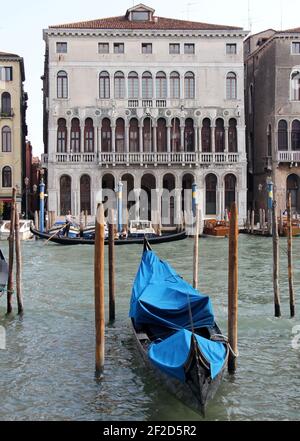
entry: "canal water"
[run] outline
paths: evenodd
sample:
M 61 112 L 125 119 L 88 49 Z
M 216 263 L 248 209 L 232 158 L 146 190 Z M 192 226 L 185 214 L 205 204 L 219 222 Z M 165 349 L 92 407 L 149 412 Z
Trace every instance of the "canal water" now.
M 94 375 L 93 246 L 66 247 L 40 241 L 23 242 L 23 276 L 25 311 L 24 317 L 5 317 L 6 298 L 0 298 L 0 325 L 6 329 L 6 350 L 0 350 L 0 420 L 94 420 L 143 421 L 164 420 L 169 421 L 202 420 L 201 416 L 182 404 L 170 394 L 146 371 L 134 344 L 128 317 L 128 310 L 131 288 L 140 260 L 142 247 L 137 245 L 116 247 L 117 276 L 116 305 L 117 318 L 114 326 L 107 328 L 105 373 L 102 381 L 96 381 Z M 286 243 L 282 238 L 280 243 L 281 263 L 280 283 L 283 318 L 273 318 L 272 259 L 272 241 L 268 238 L 241 236 L 239 243 L 239 350 L 238 369 L 235 376 L 226 375 L 217 395 L 208 406 L 206 420 L 300 420 L 300 339 L 292 346 L 294 326 L 300 325 L 300 301 L 296 305 L 296 320 L 289 319 Z M 200 239 L 199 282 L 201 291 L 211 296 L 217 323 L 226 334 L 227 304 L 227 263 L 228 243 L 227 239 Z M 192 238 L 181 242 L 157 245 L 154 249 L 161 258 L 167 259 L 186 280 L 192 282 Z M 300 239 L 294 239 L 294 273 L 296 297 L 300 297 Z M 7 256 L 7 243 L 1 242 L 2 251 Z

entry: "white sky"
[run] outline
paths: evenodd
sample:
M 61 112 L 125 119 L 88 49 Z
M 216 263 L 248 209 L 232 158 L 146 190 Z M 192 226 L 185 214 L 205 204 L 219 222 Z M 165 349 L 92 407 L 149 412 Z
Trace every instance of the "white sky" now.
M 29 96 L 27 115 L 28 139 L 32 142 L 34 155 L 43 153 L 42 128 L 42 82 L 40 78 L 43 73 L 44 49 L 44 43 L 42 37 L 42 30 L 50 25 L 121 15 L 130 7 L 141 2 L 130 0 L 114 0 L 109 2 L 97 0 L 12 0 L 10 1 L 1 1 L 0 16 L 0 51 L 15 53 L 23 57 L 25 61 L 25 71 L 26 77 L 25 88 Z M 155 15 L 218 24 L 224 24 L 240 26 L 247 30 L 251 27 L 253 33 L 269 28 L 282 29 L 300 27 L 300 0 L 173 0 L 145 0 L 144 3 L 155 9 Z

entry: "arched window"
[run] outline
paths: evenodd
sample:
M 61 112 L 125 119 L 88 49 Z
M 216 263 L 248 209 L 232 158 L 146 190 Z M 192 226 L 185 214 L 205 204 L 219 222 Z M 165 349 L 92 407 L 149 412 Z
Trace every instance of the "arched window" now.
M 129 130 L 129 151 L 132 152 L 138 152 L 139 150 L 139 130 L 138 121 L 136 118 L 132 118 L 130 121 Z
M 110 97 L 110 77 L 108 72 L 106 71 L 102 71 L 99 76 L 99 95 L 100 99 L 109 99 Z
M 1 115 L 10 116 L 11 116 L 11 96 L 8 92 L 4 92 L 1 97 Z
M 111 124 L 109 119 L 108 118 L 104 118 L 102 121 L 101 136 L 101 141 L 102 151 L 105 152 L 111 152 L 112 148 L 111 143 Z
M 195 97 L 195 81 L 194 74 L 191 72 L 187 72 L 185 75 L 184 79 L 185 97 L 187 99 L 194 99 Z
M 85 121 L 84 136 L 84 152 L 88 153 L 90 152 L 94 152 L 94 132 L 93 121 L 91 118 L 87 118 Z
M 293 72 L 291 76 L 291 84 L 292 96 L 292 100 L 300 101 L 300 72 L 298 71 L 295 72 Z
M 81 134 L 80 127 L 80 123 L 78 118 L 73 118 L 71 124 L 71 143 L 70 150 L 72 153 L 76 153 L 80 152 L 80 142 Z
M 2 141 L 2 152 L 11 152 L 11 145 L 12 147 L 11 138 L 11 131 L 10 127 L 6 126 L 5 125 L 2 129 L 2 137 L 1 135 Z
M 233 174 L 230 174 L 226 175 L 224 180 L 225 182 L 225 209 L 229 210 L 230 211 L 232 203 L 235 202 L 236 196 L 236 178 Z
M 114 97 L 117 99 L 124 99 L 125 95 L 125 78 L 123 72 L 119 71 L 118 70 L 115 74 L 114 79 Z
M 280 151 L 284 151 L 288 150 L 288 125 L 286 121 L 284 120 L 280 120 L 278 124 L 278 150 Z
M 66 72 L 64 71 L 59 71 L 57 75 L 57 98 L 68 98 L 68 76 Z
M 234 72 L 230 72 L 227 74 L 226 81 L 226 99 L 230 100 L 234 100 L 237 99 L 237 78 L 235 73 Z
M 66 121 L 64 118 L 60 118 L 58 121 L 57 138 L 57 152 L 60 153 L 66 153 L 67 151 L 67 132 Z
M 166 152 L 167 150 L 167 135 L 166 120 L 163 118 L 159 118 L 157 122 L 157 151 L 160 152 Z
M 192 119 L 191 118 L 187 118 L 185 122 L 184 139 L 184 147 L 186 152 L 191 152 L 195 151 L 194 138 L 194 124 Z
M 171 122 L 171 151 L 174 152 L 179 152 L 180 150 L 180 122 L 179 118 L 173 118 Z
M 145 99 L 152 99 L 153 95 L 153 83 L 152 76 L 150 72 L 144 72 L 142 76 L 142 98 Z
M 201 133 L 202 147 L 202 152 L 211 152 L 212 148 L 211 147 L 211 122 L 209 118 L 205 118 L 203 121 Z
M 292 124 L 292 131 L 291 136 L 292 146 L 292 150 L 300 150 L 300 121 L 298 120 L 294 120 Z
M 12 172 L 10 167 L 8 166 L 4 166 L 2 170 L 2 187 L 5 188 L 12 187 Z
M 82 175 L 80 179 L 80 211 L 86 211 L 89 216 L 91 213 L 91 180 L 89 175 Z
M 228 150 L 233 153 L 237 152 L 237 122 L 235 118 L 231 118 L 229 121 L 228 138 Z
M 267 156 L 270 157 L 272 156 L 272 128 L 270 124 L 268 125 L 267 136 Z
M 150 119 L 151 118 L 145 118 L 143 122 L 143 146 L 144 152 L 151 152 L 152 150 L 152 141 L 153 143 L 152 136 L 152 123 Z
M 293 174 L 287 177 L 287 197 L 288 199 L 288 194 L 291 193 L 291 200 L 292 210 L 293 212 L 298 211 L 300 207 L 299 192 L 299 179 L 297 175 Z
M 180 76 L 178 72 L 172 72 L 170 75 L 170 98 L 175 99 L 179 99 L 180 97 Z
M 135 72 L 130 72 L 128 76 L 128 98 L 132 99 L 139 98 L 139 83 L 138 74 Z
M 215 151 L 218 152 L 224 152 L 225 148 L 225 137 L 224 122 L 222 118 L 218 118 L 216 121 L 215 136 Z
M 156 98 L 159 99 L 163 99 L 167 98 L 167 83 L 166 74 L 163 72 L 161 71 L 157 73 L 156 78 Z
M 121 153 L 125 151 L 125 144 L 124 146 L 125 140 L 125 124 L 123 119 L 122 118 L 118 118 L 116 122 L 116 152 L 117 152 Z
M 71 211 L 71 180 L 70 176 L 66 175 L 62 175 L 60 179 L 60 215 L 64 215 L 68 214 L 69 211 Z
M 206 215 L 216 215 L 216 196 L 217 182 L 217 178 L 214 174 L 211 174 L 207 175 L 205 180 L 206 184 Z

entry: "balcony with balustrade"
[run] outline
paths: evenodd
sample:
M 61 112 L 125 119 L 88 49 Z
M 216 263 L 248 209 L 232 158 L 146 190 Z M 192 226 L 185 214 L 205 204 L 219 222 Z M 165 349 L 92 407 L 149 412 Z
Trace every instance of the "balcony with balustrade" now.
M 280 163 L 299 163 L 300 165 L 300 150 L 296 151 L 279 151 L 277 154 L 277 161 Z
M 100 153 L 55 153 L 51 162 L 58 164 L 93 164 L 101 166 L 142 166 L 146 165 L 151 166 L 191 166 L 232 165 L 237 164 L 245 159 L 244 155 L 240 153 L 234 153 L 224 152 L 220 153 L 188 152 L 165 152 L 163 153 L 155 152 L 132 153 L 102 152 Z M 46 167 L 51 158 L 47 153 L 42 156 L 42 165 Z

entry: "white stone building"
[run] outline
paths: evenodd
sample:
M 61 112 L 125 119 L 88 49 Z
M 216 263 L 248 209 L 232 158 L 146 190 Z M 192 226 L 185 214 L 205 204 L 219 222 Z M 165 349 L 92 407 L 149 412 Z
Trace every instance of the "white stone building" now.
M 237 200 L 241 222 L 246 216 L 246 172 L 244 94 L 243 41 L 247 34 L 242 28 L 209 24 L 158 17 L 150 7 L 140 4 L 128 10 L 124 16 L 53 26 L 43 31 L 46 45 L 44 83 L 44 135 L 45 151 L 42 164 L 47 167 L 48 191 L 48 209 L 62 216 L 69 208 L 75 216 L 85 209 L 94 215 L 96 207 L 96 196 L 101 188 L 114 188 L 119 180 L 126 181 L 129 189 L 175 189 L 190 188 L 194 181 L 198 185 L 201 211 L 204 218 L 223 217 L 232 200 Z

